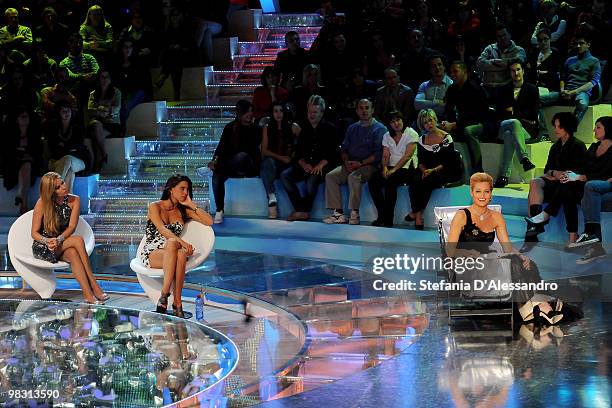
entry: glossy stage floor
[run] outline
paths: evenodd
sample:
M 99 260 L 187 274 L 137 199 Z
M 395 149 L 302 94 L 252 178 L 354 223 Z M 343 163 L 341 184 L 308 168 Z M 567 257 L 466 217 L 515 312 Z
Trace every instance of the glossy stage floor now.
M 3 301 L 0 305 L 0 382 L 5 406 L 24 406 L 9 397 L 9 390 L 62 390 L 52 403 L 39 401 L 39 406 L 178 406 L 239 407 L 261 404 L 267 407 L 366 407 L 374 404 L 387 407 L 505 406 L 512 407 L 609 407 L 611 403 L 610 342 L 612 331 L 612 275 L 607 258 L 581 269 L 568 267 L 578 256 L 549 245 L 532 251 L 544 279 L 559 284 L 557 295 L 583 305 L 585 319 L 551 329 L 537 330 L 527 326 L 510 330 L 509 319 L 454 319 L 450 325 L 444 296 L 430 291 L 374 291 L 374 280 L 396 281 L 407 276 L 389 274 L 375 275 L 368 261 L 346 263 L 240 251 L 216 249 L 202 267 L 187 274 L 186 297 L 192 300 L 198 290 L 206 291 L 205 326 L 147 312 L 155 307 L 143 294 L 127 264 L 134 253 L 134 246 L 99 245 L 92 258 L 96 272 L 110 278 L 101 284 L 114 295 L 105 306 L 82 306 L 75 281 L 61 278 L 55 297 L 74 300 L 70 303 Z M 37 298 L 31 290 L 21 288 L 20 278 L 5 277 L 0 297 L 18 299 Z M 426 253 L 429 249 L 417 245 L 403 248 L 406 253 Z M 418 279 L 437 280 L 435 273 L 418 270 Z M 36 376 L 47 370 L 45 382 Z M 134 387 L 124 387 L 126 380 Z

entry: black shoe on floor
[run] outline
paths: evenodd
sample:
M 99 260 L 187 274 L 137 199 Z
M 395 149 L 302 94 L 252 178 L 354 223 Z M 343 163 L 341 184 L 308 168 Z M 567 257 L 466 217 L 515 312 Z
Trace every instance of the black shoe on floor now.
M 378 218 L 372 222 L 371 225 L 374 226 L 381 226 L 385 223 L 384 222 L 381 218 Z
M 508 178 L 504 176 L 499 176 L 501 177 L 498 177 L 494 184 L 494 188 L 502 188 L 506 187 L 509 183 L 509 182 Z
M 541 224 L 528 224 L 528 226 L 526 232 L 526 237 L 537 237 L 538 234 L 545 232 L 544 226 Z
M 529 171 L 535 168 L 536 166 L 529 160 L 530 159 L 526 157 L 521 160 L 521 164 L 525 172 Z

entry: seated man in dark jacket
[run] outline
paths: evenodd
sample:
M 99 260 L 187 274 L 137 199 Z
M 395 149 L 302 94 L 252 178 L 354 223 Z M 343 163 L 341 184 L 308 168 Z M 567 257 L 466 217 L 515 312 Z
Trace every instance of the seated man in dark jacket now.
M 281 175 L 282 182 L 295 210 L 288 218 L 287 221 L 307 220 L 317 193 L 319 184 L 323 181 L 327 173 L 336 166 L 338 159 L 338 149 L 339 140 L 336 128 L 328 122 L 322 120 L 325 109 L 325 101 L 320 95 L 312 95 L 308 102 L 307 122 L 303 126 L 299 135 L 291 167 L 285 170 Z M 302 197 L 296 184 L 300 181 L 305 181 L 306 194 Z
M 260 170 L 261 154 L 259 148 L 261 141 L 261 129 L 253 124 L 253 105 L 245 100 L 239 100 L 236 105 L 236 119 L 226 125 L 214 154 L 213 160 L 208 163 L 208 167 L 213 170 L 212 185 L 216 206 L 216 212 L 213 223 L 219 223 L 223 222 L 225 190 L 224 184 L 227 179 L 233 177 L 258 177 Z
M 566 189 L 572 186 L 567 186 L 564 179 L 567 171 L 576 172 L 581 172 L 586 158 L 586 147 L 584 143 L 574 137 L 577 127 L 576 117 L 570 112 L 559 112 L 554 115 L 552 121 L 557 136 L 557 140 L 550 149 L 543 176 L 531 180 L 528 198 L 530 219 L 526 217 L 528 226 L 524 242 L 538 242 L 537 235 L 544 231 L 544 226 L 551 215 L 555 216 L 563 205 L 569 237 L 569 242 L 577 240 L 578 214 L 576 205 L 580 198 L 572 200 L 559 198 L 568 196 Z M 549 202 L 548 206 L 542 212 L 542 202 Z M 525 245 L 521 251 L 529 250 L 532 245 Z
M 538 131 L 537 121 L 538 117 L 538 88 L 534 85 L 524 81 L 523 63 L 518 59 L 510 64 L 510 71 L 512 83 L 503 88 L 501 94 L 502 98 L 498 101 L 496 111 L 501 120 L 498 137 L 504 141 L 503 160 L 499 175 L 495 183 L 495 188 L 502 188 L 508 184 L 511 173 L 511 165 L 515 152 L 519 157 L 524 171 L 529 171 L 535 167 L 528 157 L 525 144 L 526 140 L 537 137 Z

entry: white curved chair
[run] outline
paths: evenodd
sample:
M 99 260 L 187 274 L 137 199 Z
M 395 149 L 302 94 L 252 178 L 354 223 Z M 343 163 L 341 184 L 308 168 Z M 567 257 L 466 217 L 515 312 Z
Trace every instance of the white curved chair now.
M 211 252 L 214 245 L 215 237 L 214 233 L 211 227 L 202 224 L 196 221 L 190 221 L 185 224 L 181 238 L 182 239 L 194 246 L 194 252 L 192 256 L 188 258 L 186 266 L 186 273 L 202 264 Z M 145 292 L 152 302 L 156 304 L 160 296 L 164 274 L 163 269 L 147 268 L 141 261 L 140 256 L 146 241 L 146 237 L 143 237 L 139 245 L 137 252 L 137 257 L 131 260 L 130 264 L 130 268 L 135 272 L 140 283 Z M 170 296 L 169 303 L 173 302 L 173 296 Z
M 31 234 L 33 209 L 20 216 L 11 226 L 8 235 L 8 249 L 11 262 L 16 271 L 34 291 L 36 291 L 41 298 L 46 299 L 51 297 L 55 291 L 56 287 L 56 281 L 54 270 L 68 269 L 70 265 L 66 262 L 51 263 L 46 261 L 34 258 L 32 252 L 32 245 L 33 241 Z M 95 244 L 95 239 L 93 231 L 89 224 L 80 216 L 75 233 L 83 238 L 88 255 L 92 254 Z

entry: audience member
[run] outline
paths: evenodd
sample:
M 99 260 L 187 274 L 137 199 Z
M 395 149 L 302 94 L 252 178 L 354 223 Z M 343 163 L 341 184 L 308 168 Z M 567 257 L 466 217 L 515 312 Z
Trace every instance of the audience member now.
M 52 7 L 45 7 L 42 12 L 42 24 L 37 27 L 34 32 L 35 40 L 40 43 L 50 58 L 56 61 L 60 61 L 66 55 L 66 46 L 69 34 L 69 27 L 58 21 L 58 16 L 56 10 Z
M 28 191 L 42 171 L 42 143 L 36 115 L 29 108 L 23 107 L 13 108 L 12 113 L 8 116 L 3 134 L 5 142 L 3 149 L 3 177 L 5 190 L 10 190 L 17 185 L 17 191 L 14 205 L 18 206 L 21 214 L 28 212 Z
M 544 28 L 539 31 L 536 35 L 538 43 L 538 50 L 532 56 L 530 63 L 531 67 L 531 71 L 538 87 L 545 88 L 547 92 L 558 91 L 560 78 L 559 76 L 561 61 L 559 51 L 550 45 L 550 34 L 548 30 Z
M 292 122 L 290 112 L 286 111 L 284 103 L 276 101 L 272 105 L 270 121 L 263 128 L 263 132 L 261 146 L 261 151 L 263 159 L 261 165 L 261 178 L 265 188 L 268 201 L 268 217 L 275 220 L 278 216 L 277 201 L 274 182 L 284 170 L 288 168 L 291 162 L 297 138 L 300 132 L 300 128 L 296 123 Z
M 580 13 L 577 19 L 577 31 L 582 32 L 588 32 L 593 33 L 591 46 L 590 50 L 593 55 L 602 61 L 605 60 L 610 61 L 610 47 L 608 42 L 612 35 L 612 26 L 610 22 L 612 10 L 606 0 L 593 0 L 592 5 L 590 10 Z
M 57 66 L 57 62 L 47 56 L 46 52 L 41 43 L 35 40 L 32 47 L 32 57 L 24 62 L 24 66 L 35 89 L 40 90 L 46 87 L 51 86 L 54 82 L 54 73 Z
M 71 82 L 69 89 L 77 98 L 81 105 L 85 99 L 89 94 L 89 88 L 94 84 L 99 68 L 97 61 L 94 56 L 83 52 L 83 41 L 81 36 L 75 33 L 69 36 L 68 41 L 68 56 L 63 59 L 60 63 L 60 67 L 67 68 Z
M 419 139 L 417 147 L 418 163 L 422 180 L 414 183 L 409 188 L 414 191 L 410 194 L 412 211 L 406 215 L 405 221 L 415 221 L 415 229 L 420 230 L 424 229 L 424 217 L 423 213 L 427 206 L 433 190 L 442 186 L 456 177 L 458 170 L 457 161 L 452 137 L 437 126 L 437 118 L 435 112 L 430 109 L 419 111 L 417 119 L 418 128 L 424 135 Z
M 475 57 L 468 48 L 465 39 L 461 36 L 457 36 L 454 42 L 454 46 L 448 53 L 449 58 L 446 60 L 451 61 L 460 61 L 465 63 L 467 68 L 467 72 L 473 72 L 474 68 L 476 64 L 476 59 Z
M 466 143 L 471 163 L 470 173 L 482 172 L 482 160 L 480 146 L 480 138 L 484 135 L 488 112 L 488 108 L 485 90 L 476 80 L 469 78 L 465 62 L 456 61 L 451 64 L 450 73 L 453 83 L 446 91 L 446 113 L 447 121 L 442 121 L 441 129 L 447 132 L 453 132 L 457 139 Z
M 261 138 L 261 129 L 253 124 L 253 105 L 245 100 L 239 100 L 236 105 L 236 119 L 225 126 L 211 162 L 207 166 L 213 171 L 212 186 L 216 207 L 216 213 L 214 219 L 214 223 L 218 224 L 223 222 L 225 198 L 225 182 L 228 178 L 241 177 L 258 177 L 260 170 L 261 154 L 260 150 Z
M 401 112 L 396 111 L 390 113 L 389 131 L 384 134 L 382 142 L 383 149 L 381 171 L 374 174 L 368 182 L 369 191 L 377 210 L 377 219 L 371 224 L 377 226 L 392 227 L 397 196 L 397 188 L 403 184 L 413 185 L 420 177 L 417 158 L 416 147 L 419 137 L 417 132 L 404 124 L 404 119 Z M 419 199 L 414 197 L 415 188 L 410 187 L 409 192 L 412 202 Z
M 53 118 L 45 123 L 43 131 L 49 151 L 49 156 L 48 167 L 50 171 L 54 171 L 60 174 L 66 185 L 69 193 L 73 191 L 73 185 L 77 173 L 87 169 L 91 161 L 91 155 L 88 148 L 84 145 L 84 135 L 82 127 L 77 124 L 73 115 L 72 109 L 69 103 L 63 101 L 55 104 L 55 114 Z
M 160 75 L 155 85 L 159 89 L 161 89 L 167 78 L 171 77 L 173 88 L 173 96 L 175 101 L 180 100 L 183 69 L 188 62 L 189 54 L 194 48 L 194 35 L 190 25 L 185 22 L 185 18 L 183 12 L 176 8 L 172 8 L 167 18 L 164 31 L 162 38 L 161 55 L 160 59 L 161 71 Z
M 9 81 L 0 91 L 0 114 L 5 115 L 11 112 L 16 106 L 23 107 L 30 112 L 37 112 L 40 108 L 40 95 L 32 86 L 28 76 L 23 67 L 15 66 L 8 75 Z
M 539 2 L 540 21 L 536 25 L 531 38 L 531 45 L 538 45 L 538 40 L 537 36 L 541 29 L 547 29 L 550 34 L 550 42 L 552 46 L 561 49 L 565 49 L 565 35 L 567 24 L 568 23 L 557 14 L 557 3 L 553 0 L 543 0 Z
M 366 78 L 373 80 L 380 81 L 384 79 L 386 69 L 394 66 L 395 62 L 395 56 L 386 44 L 383 33 L 382 31 L 375 30 L 370 33 L 370 44 L 365 56 L 363 73 L 364 72 Z
M 303 70 L 302 83 L 294 88 L 289 96 L 289 101 L 294 105 L 296 121 L 301 125 L 306 122 L 307 103 L 312 95 L 318 95 L 325 99 L 327 92 L 327 88 L 322 84 L 321 73 L 319 65 L 314 64 L 310 64 L 305 66 Z
M 332 214 L 323 220 L 326 224 L 347 223 L 343 211 L 342 199 L 340 185 L 348 182 L 349 196 L 348 208 L 351 210 L 349 224 L 360 224 L 359 212 L 362 184 L 370 179 L 378 169 L 381 158 L 382 148 L 382 139 L 386 130 L 385 126 L 372 117 L 373 113 L 372 104 L 369 100 L 363 99 L 357 104 L 357 113 L 359 121 L 349 126 L 346 132 L 344 140 L 341 146 L 342 165 L 329 172 L 325 177 L 326 189 L 326 207 L 333 210 Z
M 302 84 L 303 71 L 308 62 L 308 55 L 305 49 L 301 47 L 299 32 L 294 31 L 290 31 L 285 34 L 285 41 L 286 49 L 278 53 L 274 65 L 274 69 L 280 74 L 280 85 L 284 88 L 291 92 L 295 86 Z
M 560 102 L 575 104 L 574 114 L 579 124 L 584 116 L 588 108 L 589 100 L 594 88 L 599 86 L 601 74 L 601 66 L 599 60 L 589 52 L 590 45 L 590 41 L 584 35 L 576 38 L 577 51 L 577 55 L 567 59 L 562 69 L 561 73 L 560 92 L 552 92 L 540 96 L 540 102 L 543 107 L 553 105 Z
M 428 57 L 437 52 L 426 46 L 423 32 L 417 28 L 409 28 L 407 37 L 408 43 L 408 49 L 402 56 L 400 66 L 399 75 L 402 82 L 410 87 L 414 90 L 417 90 L 419 85 L 429 77 Z
M 287 219 L 288 221 L 309 220 L 310 212 L 320 184 L 328 172 L 336 166 L 338 159 L 338 137 L 336 128 L 331 124 L 323 119 L 325 108 L 325 101 L 320 95 L 312 95 L 309 100 L 307 106 L 307 120 L 302 127 L 299 135 L 290 167 L 281 173 L 281 180 L 294 209 Z M 296 184 L 300 181 L 305 181 L 305 193 L 303 197 Z
M 466 0 L 462 1 L 457 1 L 455 9 L 455 15 L 448 25 L 447 32 L 450 41 L 455 40 L 462 39 L 465 47 L 470 53 L 473 53 L 479 51 L 480 41 L 480 19 L 477 13 L 471 7 L 469 1 Z
M 445 45 L 443 40 L 444 28 L 443 24 L 431 13 L 430 6 L 427 0 L 414 0 L 415 6 L 412 11 L 414 12 L 412 21 L 408 21 L 408 26 L 415 27 L 423 33 L 424 39 L 427 44 L 434 48 L 437 48 Z M 441 9 L 442 5 L 438 4 Z
M 120 42 L 118 48 L 117 61 L 112 74 L 116 87 L 121 91 L 122 99 L 121 119 L 122 129 L 125 130 L 125 124 L 128 117 L 133 108 L 141 103 L 151 100 L 152 96 L 152 81 L 149 69 L 142 64 L 142 59 L 134 56 L 134 48 L 132 40 L 128 38 Z
M 145 24 L 141 13 L 136 11 L 131 14 L 131 24 L 123 29 L 120 34 L 118 40 L 118 44 L 122 44 L 123 42 L 128 40 L 132 42 L 133 46 L 133 58 L 135 62 L 145 68 L 149 68 L 152 66 L 156 56 L 155 50 L 157 49 L 156 44 L 156 36 L 154 30 Z
M 612 175 L 608 170 L 608 174 L 602 174 L 604 180 L 587 180 L 584 186 L 584 193 L 581 203 L 584 216 L 584 233 L 578 238 L 576 242 L 568 245 L 571 249 L 584 246 L 588 246 L 587 252 L 582 258 L 577 261 L 578 264 L 586 264 L 605 256 L 606 252 L 602 245 L 601 219 L 602 201 L 607 201 L 612 200 Z M 612 137 L 612 117 L 607 116 L 597 119 L 594 130 L 596 139 L 598 140 L 595 160 L 601 163 L 600 157 L 610 155 L 610 140 Z M 608 157 L 608 165 L 612 162 Z M 606 149 L 604 153 L 602 149 Z
M 351 78 L 351 84 L 347 89 L 343 100 L 338 102 L 336 106 L 336 111 L 340 120 L 344 123 L 351 124 L 358 120 L 356 113 L 356 107 L 359 100 L 364 99 L 374 100 L 378 86 L 375 81 L 365 79 L 363 72 L 361 68 L 355 68 Z
M 501 120 L 499 128 L 498 138 L 504 141 L 503 157 L 499 174 L 494 186 L 496 188 L 503 188 L 508 184 L 511 173 L 511 166 L 515 153 L 519 158 L 524 171 L 532 170 L 536 167 L 529 159 L 526 148 L 526 141 L 532 138 L 537 140 L 538 132 L 538 88 L 534 85 L 524 81 L 523 63 L 519 61 L 510 62 L 510 71 L 512 79 L 512 84 L 507 86 L 505 92 L 501 93 L 502 99 L 497 102 L 497 114 Z
M 374 114 L 378 120 L 388 120 L 388 114 L 393 111 L 400 111 L 408 123 L 413 118 L 414 98 L 414 93 L 412 89 L 404 84 L 400 83 L 400 78 L 395 68 L 387 68 L 385 71 L 385 85 L 377 90 L 374 105 Z
M 418 111 L 425 109 L 433 109 L 438 118 L 444 118 L 446 108 L 444 99 L 448 88 L 454 82 L 446 73 L 442 55 L 433 54 L 429 59 L 431 79 L 422 83 L 419 87 L 414 103 L 414 107 Z
M 498 99 L 499 93 L 503 87 L 511 82 L 508 66 L 510 61 L 519 60 L 524 63 L 527 58 L 524 49 L 514 43 L 506 26 L 500 23 L 496 27 L 496 42 L 485 47 L 477 61 L 477 68 L 481 73 L 483 85 L 487 93 L 489 100 L 494 101 Z
M 362 62 L 358 60 L 356 52 L 347 46 L 347 39 L 343 33 L 336 33 L 332 38 L 332 47 L 324 53 L 324 56 L 321 62 L 321 68 L 323 79 L 326 85 L 330 90 L 330 99 L 337 100 L 341 100 L 341 96 L 348 84 L 354 68 L 362 66 Z
M 549 215 L 557 215 L 559 209 L 563 205 L 569 236 L 569 241 L 574 242 L 577 238 L 578 218 L 575 195 L 573 200 L 567 194 L 568 186 L 564 185 L 567 171 L 580 172 L 583 167 L 586 157 L 586 148 L 584 143 L 573 136 L 577 128 L 577 120 L 573 114 L 566 112 L 559 112 L 554 115 L 552 121 L 557 139 L 549 151 L 547 162 L 544 169 L 544 175 L 531 180 L 528 198 L 529 209 L 528 226 L 525 238 L 525 243 L 538 242 L 537 235 L 544 231 L 544 224 L 548 221 L 548 217 L 542 214 L 542 204 L 546 202 L 550 203 L 544 211 Z M 530 249 L 531 244 L 526 244 L 522 250 L 526 251 Z
M 98 83 L 96 87 L 90 94 L 87 107 L 88 119 L 88 127 L 91 133 L 94 149 L 94 163 L 93 170 L 98 174 L 104 165 L 108 159 L 104 140 L 108 137 L 121 137 L 120 113 L 122 102 L 122 96 L 120 90 L 113 85 L 110 73 L 107 69 L 101 69 L 98 73 Z
M 17 50 L 24 54 L 27 54 L 32 43 L 32 32 L 30 28 L 19 24 L 19 14 L 16 8 L 7 8 L 5 11 L 5 19 L 7 24 L 0 29 L 0 46 L 8 51 L 13 50 Z
M 100 63 L 104 63 L 114 48 L 113 39 L 113 29 L 111 24 L 105 19 L 103 9 L 98 5 L 93 5 L 88 10 L 84 22 L 81 24 L 79 32 L 83 40 L 83 46 L 84 50 L 92 54 Z
M 288 92 L 279 85 L 279 76 L 277 71 L 273 67 L 267 66 L 264 69 L 260 77 L 261 85 L 254 90 L 253 97 L 253 114 L 256 122 L 265 117 L 269 117 L 273 102 L 285 102 L 288 97 Z
M 41 90 L 42 111 L 45 119 L 51 119 L 54 115 L 56 111 L 56 105 L 62 102 L 66 102 L 71 108 L 73 113 L 77 108 L 77 99 L 69 90 L 67 86 L 69 79 L 69 72 L 67 68 L 62 66 L 60 66 L 55 69 L 54 76 L 54 85 L 46 87 Z

